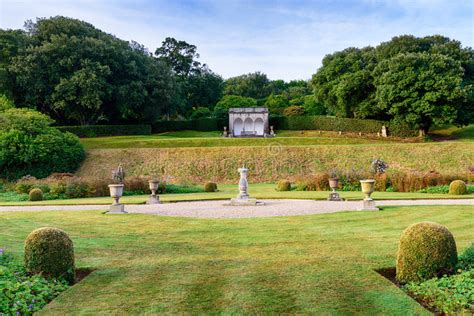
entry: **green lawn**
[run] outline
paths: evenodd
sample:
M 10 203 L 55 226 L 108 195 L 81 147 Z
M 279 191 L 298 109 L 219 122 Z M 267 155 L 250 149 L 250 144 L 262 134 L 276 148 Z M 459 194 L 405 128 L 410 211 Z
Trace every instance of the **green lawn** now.
M 474 124 L 464 127 L 456 127 L 451 125 L 437 128 L 434 128 L 430 133 L 434 139 L 449 139 L 466 142 L 470 142 L 474 141 Z
M 75 245 L 77 267 L 94 268 L 94 272 L 81 282 L 62 294 L 45 308 L 44 314 L 51 315 L 73 314 L 244 314 L 429 315 L 424 309 L 390 282 L 373 271 L 378 268 L 394 266 L 399 235 L 409 224 L 425 220 L 434 221 L 447 226 L 454 234 L 460 252 L 473 241 L 473 206 L 430 206 L 426 207 L 387 207 L 381 212 L 350 212 L 320 215 L 253 219 L 208 219 L 174 218 L 142 215 L 108 216 L 96 211 L 68 212 L 30 212 L 0 213 L 0 248 L 4 248 L 21 258 L 24 239 L 31 230 L 44 226 L 56 226 L 69 233 Z
M 276 142 L 280 145 L 291 146 L 334 145 L 361 144 L 367 144 L 392 142 L 395 140 L 390 139 L 359 137 L 348 137 L 344 135 L 339 136 L 337 133 L 325 132 L 319 133 L 315 131 L 306 131 L 302 134 L 296 131 L 283 131 L 275 138 L 225 138 L 219 137 L 219 132 L 208 132 L 183 131 L 179 132 L 171 132 L 153 135 L 131 136 L 122 136 L 87 138 L 82 138 L 81 141 L 87 149 L 103 149 L 126 148 L 171 148 L 194 147 L 222 147 L 245 146 L 267 146 Z
M 328 198 L 329 191 L 298 191 L 280 192 L 275 190 L 276 184 L 250 184 L 249 191 L 252 196 L 261 199 L 308 199 L 323 200 Z M 229 199 L 236 196 L 238 192 L 237 185 L 219 185 L 219 192 L 209 193 L 205 192 L 201 193 L 171 194 L 167 194 L 161 195 L 160 199 L 165 202 Z M 108 204 L 112 203 L 110 197 L 85 198 L 79 199 L 57 200 L 51 200 L 35 202 L 24 202 L 10 201 L 6 198 L 2 198 L 0 194 L 0 206 L 17 205 L 79 205 Z M 445 194 L 410 193 L 396 192 L 375 192 L 372 196 L 376 199 L 429 199 L 474 198 L 474 194 L 463 195 L 457 196 Z M 149 195 L 140 195 L 138 196 L 125 196 L 120 200 L 126 204 L 144 204 Z M 362 192 L 339 192 L 342 198 L 352 200 L 359 200 L 363 198 Z

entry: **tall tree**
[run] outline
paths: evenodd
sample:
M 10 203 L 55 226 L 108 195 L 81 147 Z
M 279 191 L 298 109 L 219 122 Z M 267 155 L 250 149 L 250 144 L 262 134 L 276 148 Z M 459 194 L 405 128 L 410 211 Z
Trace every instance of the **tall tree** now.
M 201 63 L 197 61 L 199 57 L 196 46 L 183 41 L 176 40 L 175 38 L 168 37 L 162 42 L 162 46 L 156 49 L 155 54 L 159 60 L 164 62 L 171 67 L 175 74 L 182 77 L 188 77 L 192 72 L 197 71 L 201 68 Z
M 414 127 L 421 129 L 427 132 L 433 124 L 439 125 L 441 124 L 456 123 L 460 114 L 462 114 L 461 105 L 467 98 L 468 92 L 466 88 L 462 87 L 463 73 L 462 64 L 447 55 L 425 53 L 415 53 L 399 54 L 380 63 L 375 70 L 375 79 L 377 107 L 387 112 L 397 120 L 402 120 Z
M 9 73 L 14 80 L 13 98 L 17 106 L 34 108 L 53 117 L 59 124 L 72 123 L 93 124 L 101 120 L 107 122 L 151 122 L 161 114 L 175 112 L 177 107 L 176 88 L 176 81 L 168 66 L 151 56 L 143 46 L 135 42 L 129 43 L 97 29 L 90 24 L 82 21 L 58 16 L 47 19 L 39 19 L 35 22 L 26 22 L 26 28 L 30 45 L 13 58 L 8 68 Z
M 257 99 L 261 99 L 266 97 L 270 94 L 271 90 L 270 81 L 264 73 L 259 72 L 255 72 L 227 79 L 225 82 L 224 95 L 237 95 L 245 97 L 249 97 Z

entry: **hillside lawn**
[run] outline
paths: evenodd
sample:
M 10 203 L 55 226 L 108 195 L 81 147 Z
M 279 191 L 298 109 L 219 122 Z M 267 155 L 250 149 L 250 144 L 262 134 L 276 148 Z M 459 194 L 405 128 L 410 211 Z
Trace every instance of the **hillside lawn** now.
M 171 179 L 172 183 L 189 183 L 202 184 L 208 181 L 212 181 L 222 184 L 234 183 L 238 177 L 236 170 L 243 165 L 249 167 L 249 176 L 252 182 L 274 182 L 286 178 L 293 180 L 315 173 L 327 172 L 335 168 L 342 172 L 356 173 L 369 170 L 371 161 L 375 159 L 382 159 L 389 164 L 389 172 L 417 173 L 438 172 L 444 175 L 456 174 L 461 175 L 468 173 L 474 161 L 474 138 L 472 125 L 463 129 L 448 127 L 434 131 L 442 134 L 441 141 L 431 141 L 423 142 L 418 139 L 396 139 L 350 134 L 339 135 L 334 132 L 304 131 L 279 131 L 276 138 L 221 138 L 219 132 L 182 131 L 143 136 L 126 136 L 87 138 L 80 139 L 87 149 L 87 157 L 76 175 L 84 177 L 109 177 L 111 170 L 121 163 L 129 176 L 164 176 Z
M 275 191 L 276 185 L 271 183 L 261 183 L 257 184 L 250 184 L 249 190 L 250 196 L 260 199 L 297 199 L 326 200 L 329 195 L 330 191 Z M 172 202 L 194 201 L 207 200 L 217 200 L 234 198 L 238 193 L 238 189 L 237 185 L 219 185 L 219 192 L 213 192 L 191 193 L 169 194 L 160 194 L 160 200 L 165 203 Z M 43 205 L 106 205 L 111 204 L 112 199 L 108 197 L 81 198 L 75 199 L 49 200 L 32 202 L 11 200 L 8 196 L 3 196 L 0 192 L 0 206 Z M 379 200 L 420 199 L 474 199 L 474 194 L 459 195 L 437 194 L 410 192 L 373 192 L 372 197 Z M 144 204 L 150 195 L 135 195 L 133 196 L 125 196 L 120 199 L 123 204 Z M 349 200 L 361 200 L 364 195 L 360 192 L 355 191 L 345 192 L 340 191 L 341 198 Z
M 293 314 L 430 315 L 426 310 L 389 281 L 378 274 L 375 269 L 394 266 L 399 236 L 408 225 L 421 221 L 434 221 L 447 226 L 455 236 L 459 253 L 473 241 L 473 206 L 422 206 L 416 207 L 387 207 L 378 212 L 348 212 L 309 216 L 247 219 L 209 219 L 175 218 L 144 215 L 109 216 L 96 211 L 60 212 L 14 212 L 0 213 L 0 248 L 5 248 L 21 261 L 24 240 L 30 231 L 43 226 L 53 226 L 65 230 L 74 241 L 77 267 L 95 269 L 93 273 L 51 302 L 40 314 L 156 314 Z

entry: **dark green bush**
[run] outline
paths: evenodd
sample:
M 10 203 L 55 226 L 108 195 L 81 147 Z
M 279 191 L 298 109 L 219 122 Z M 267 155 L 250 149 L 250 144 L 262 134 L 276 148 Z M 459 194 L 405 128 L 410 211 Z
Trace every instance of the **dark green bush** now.
M 17 179 L 27 174 L 40 178 L 45 177 L 54 172 L 68 172 L 75 171 L 85 157 L 85 152 L 83 147 L 76 136 L 70 133 L 63 133 L 56 129 L 50 126 L 52 120 L 48 117 L 36 111 L 28 109 L 9 109 L 4 111 L 0 111 L 0 178 Z
M 454 238 L 450 231 L 445 227 L 439 224 L 431 222 L 421 222 L 409 226 L 401 235 L 397 256 L 396 271 L 396 278 L 401 283 L 421 281 L 441 275 L 453 272 L 457 263 L 457 252 Z
M 67 234 L 60 229 L 48 227 L 44 227 L 35 230 L 26 237 L 24 253 L 25 265 L 27 272 L 34 274 L 38 274 L 50 278 L 62 278 L 71 284 L 75 281 L 75 269 L 73 243 Z
M 290 181 L 286 180 L 280 180 L 277 184 L 277 191 L 291 191 L 291 185 Z
M 466 270 L 474 269 L 474 244 L 471 244 L 459 257 L 458 263 L 457 265 L 457 269 Z
M 209 182 L 205 184 L 204 188 L 205 192 L 216 192 L 217 190 L 217 184 L 213 182 Z
M 68 183 L 67 183 L 66 187 L 65 194 L 66 197 L 71 199 L 76 198 L 84 198 L 92 196 L 93 192 L 93 190 L 87 182 L 81 181 L 72 181 Z
M 43 199 L 43 192 L 42 190 L 38 188 L 33 188 L 29 193 L 29 201 L 42 201 Z
M 10 254 L 5 252 L 0 252 L 0 315 L 32 315 L 43 308 L 44 306 L 69 287 L 64 280 L 51 279 L 50 280 L 38 275 L 29 276 L 23 265 L 18 264 Z
M 452 195 L 463 195 L 467 193 L 467 189 L 466 184 L 464 181 L 460 180 L 455 180 L 451 182 L 449 186 L 449 191 L 448 193 Z
M 25 182 L 21 181 L 22 182 L 18 182 L 15 186 L 15 192 L 19 194 L 28 194 L 31 190 L 33 187 L 33 183 L 29 182 Z
M 86 125 L 84 126 L 61 126 L 57 127 L 60 131 L 65 132 L 69 132 L 79 137 L 91 137 L 110 136 L 133 135 L 150 135 L 152 130 L 151 125 Z

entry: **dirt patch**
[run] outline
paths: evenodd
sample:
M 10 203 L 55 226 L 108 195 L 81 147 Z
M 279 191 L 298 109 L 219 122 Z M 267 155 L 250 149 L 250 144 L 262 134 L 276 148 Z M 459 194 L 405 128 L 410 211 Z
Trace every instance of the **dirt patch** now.
M 403 286 L 397 281 L 396 276 L 396 268 L 394 267 L 388 267 L 386 268 L 376 269 L 375 272 L 376 272 L 390 281 L 396 286 L 400 288 Z M 417 298 L 411 295 L 402 289 L 403 292 L 412 298 L 416 301 L 428 311 L 438 316 L 446 315 L 445 313 L 441 312 L 434 308 L 430 306 L 424 301 Z
M 76 275 L 74 284 L 76 284 L 78 283 L 85 278 L 91 273 L 96 270 L 89 268 L 78 268 L 80 269 L 76 269 Z

